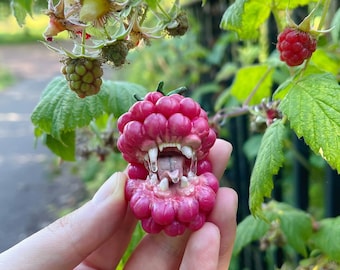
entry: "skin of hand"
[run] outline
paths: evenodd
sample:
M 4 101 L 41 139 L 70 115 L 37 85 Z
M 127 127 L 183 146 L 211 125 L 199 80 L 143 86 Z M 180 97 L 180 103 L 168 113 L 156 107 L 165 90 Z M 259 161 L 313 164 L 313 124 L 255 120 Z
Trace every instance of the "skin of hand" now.
M 130 211 L 124 196 L 124 189 L 127 177 L 125 173 L 117 172 L 110 177 L 97 192 L 91 200 L 78 209 L 63 217 L 4 252 L 0 254 L 0 269 L 13 270 L 35 270 L 39 269 L 60 270 L 87 270 L 94 269 L 98 270 L 115 269 L 124 253 L 129 243 L 137 221 Z M 232 188 L 221 187 L 217 194 L 216 204 L 206 223 L 199 231 L 189 232 L 177 237 L 169 237 L 163 233 L 155 234 L 146 234 L 134 251 L 126 264 L 124 269 L 139 269 L 142 264 L 144 269 L 196 269 L 217 270 L 228 269 L 236 232 L 236 216 L 238 200 L 236 192 Z M 233 147 L 225 140 L 217 139 L 209 154 L 209 158 L 213 165 L 213 172 L 219 179 L 224 172 Z

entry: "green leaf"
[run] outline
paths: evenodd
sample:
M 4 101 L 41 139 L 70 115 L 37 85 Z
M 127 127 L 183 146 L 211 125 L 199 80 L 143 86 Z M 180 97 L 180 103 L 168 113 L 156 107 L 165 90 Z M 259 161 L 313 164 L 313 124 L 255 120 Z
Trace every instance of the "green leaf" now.
M 69 89 L 67 82 L 64 77 L 57 77 L 49 83 L 44 91 L 38 104 L 31 115 L 31 119 L 34 125 L 38 127 L 48 134 L 52 135 L 56 139 L 61 140 L 62 133 L 74 130 L 78 127 L 82 127 L 88 125 L 91 120 L 103 114 L 108 96 L 108 92 L 107 87 L 104 82 L 101 90 L 97 95 L 91 96 L 81 99 L 75 93 Z
M 117 118 L 124 113 L 138 100 L 133 96 L 144 97 L 148 91 L 143 87 L 137 84 L 127 82 L 119 81 L 105 81 L 104 86 L 105 84 L 108 95 L 107 106 L 106 111 L 108 114 L 113 113 L 116 118 Z
M 12 0 L 11 2 L 11 6 L 12 12 L 16 19 L 19 26 L 22 27 L 25 23 L 25 19 L 27 14 L 31 15 L 32 17 L 32 8 L 33 0 Z
M 160 1 L 161 0 L 145 0 L 146 4 L 152 9 L 156 9 L 157 6 Z
M 331 36 L 333 41 L 333 43 L 338 43 L 340 40 L 340 9 L 338 9 L 334 15 L 331 23 L 332 27 L 334 27 L 331 32 Z
M 287 204 L 275 202 L 277 214 L 280 221 L 280 227 L 286 238 L 288 244 L 296 250 L 297 252 L 306 257 L 307 255 L 306 243 L 312 234 L 312 221 L 311 216 L 307 213 L 301 210 L 294 208 Z
M 290 83 L 288 92 L 281 102 L 279 108 L 288 118 L 292 127 L 296 133 L 298 137 L 303 137 L 305 141 L 315 153 L 319 154 L 334 168 L 340 172 L 340 102 L 340 87 L 335 77 L 329 73 L 323 73 L 319 74 L 309 74 L 300 79 L 298 78 Z
M 340 217 L 335 218 L 331 218 L 325 219 L 319 222 L 319 228 L 317 232 L 313 235 L 312 240 L 316 248 L 321 250 L 324 253 L 328 255 L 330 259 L 335 261 L 340 262 Z
M 46 137 L 45 142 L 47 147 L 55 154 L 62 158 L 63 160 L 68 161 L 74 161 L 75 159 L 75 131 L 69 131 L 71 132 L 62 133 L 59 140 L 56 139 L 50 135 L 46 134 Z
M 331 54 L 321 48 L 321 49 L 316 50 L 313 54 L 311 60 L 318 68 L 331 73 L 335 76 L 338 74 L 340 66 L 339 64 L 340 62 L 340 57 L 336 54 Z
M 272 85 L 272 77 L 271 77 L 273 70 L 269 69 L 266 65 L 254 65 L 241 68 L 237 73 L 233 83 L 231 87 L 231 94 L 235 97 L 241 102 L 244 102 L 252 92 L 256 88 L 256 93 L 252 98 L 249 104 L 251 105 L 258 104 L 262 101 L 263 98 L 270 96 Z
M 248 216 L 238 224 L 237 229 L 235 242 L 233 251 L 233 255 L 237 255 L 242 249 L 250 243 L 255 240 L 257 240 L 264 236 L 267 231 L 269 230 L 270 226 L 269 224 L 264 221 L 260 219 L 258 219 L 252 216 Z
M 256 39 L 259 35 L 259 28 L 266 20 L 269 16 L 270 12 L 270 7 L 271 1 L 255 0 L 236 0 L 225 12 L 220 23 L 220 27 L 225 30 L 235 31 L 241 39 Z
M 263 136 L 258 154 L 251 177 L 250 182 L 250 191 L 249 206 L 251 211 L 253 215 L 261 215 L 262 211 L 261 206 L 265 197 L 270 197 L 273 186 L 273 181 L 272 176 L 278 173 L 279 169 L 282 165 L 284 160 L 283 145 L 283 141 L 285 137 L 285 127 L 281 120 L 277 120 L 271 125 L 267 129 Z
M 252 136 L 244 143 L 243 147 L 243 151 L 248 159 L 249 160 L 253 160 L 257 155 L 261 144 L 262 136 L 264 135 L 260 134 L 256 134 Z
M 299 6 L 302 6 L 307 5 L 313 2 L 318 2 L 318 0 L 274 0 L 272 4 L 278 9 L 284 10 L 289 9 L 293 9 Z

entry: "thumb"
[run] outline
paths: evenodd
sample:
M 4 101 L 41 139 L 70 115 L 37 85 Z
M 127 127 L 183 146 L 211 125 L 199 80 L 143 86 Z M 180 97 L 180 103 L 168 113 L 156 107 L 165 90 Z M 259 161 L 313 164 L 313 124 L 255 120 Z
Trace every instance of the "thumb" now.
M 48 226 L 0 255 L 0 269 L 32 270 L 35 269 L 72 269 L 82 261 L 93 251 L 97 248 L 118 229 L 125 215 L 127 208 L 127 204 L 124 197 L 124 188 L 126 181 L 126 175 L 123 173 L 115 173 L 108 179 L 95 195 L 92 200 L 73 212 L 66 216 L 61 218 Z

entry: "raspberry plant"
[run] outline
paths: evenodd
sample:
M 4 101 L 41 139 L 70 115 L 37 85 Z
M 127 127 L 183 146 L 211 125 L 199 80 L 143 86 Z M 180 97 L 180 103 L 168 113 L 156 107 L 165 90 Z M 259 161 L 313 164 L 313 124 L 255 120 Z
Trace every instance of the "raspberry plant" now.
M 224 123 L 234 116 L 249 115 L 251 131 L 262 134 L 251 176 L 249 191 L 249 207 L 252 214 L 239 224 L 234 253 L 238 254 L 246 245 L 256 240 L 261 240 L 262 248 L 269 251 L 274 246 L 284 247 L 288 258 L 292 249 L 304 258 L 298 264 L 301 269 L 340 267 L 339 247 L 340 223 L 339 218 L 314 218 L 312 214 L 295 208 L 287 204 L 269 200 L 274 186 L 273 178 L 286 163 L 290 138 L 286 135 L 292 132 L 305 141 L 313 152 L 340 173 L 340 127 L 339 46 L 340 12 L 331 12 L 332 0 L 289 0 L 275 1 L 237 0 L 227 7 L 221 19 L 220 28 L 228 33 L 217 42 L 211 53 L 206 53 L 206 62 L 214 68 L 221 66 L 210 88 L 199 87 L 191 93 L 194 99 L 199 100 L 201 91 L 209 89 L 214 92 L 213 108 L 208 112 L 209 120 L 193 100 L 175 95 L 164 96 L 157 92 L 148 93 L 157 82 L 150 82 L 147 88 L 130 82 L 115 82 L 103 79 L 100 91 L 96 94 L 80 98 L 70 88 L 71 75 L 55 78 L 46 88 L 39 103 L 32 114 L 32 121 L 36 128 L 36 136 L 44 136 L 47 146 L 64 160 L 76 160 L 76 130 L 90 125 L 97 137 L 102 137 L 97 124 L 105 119 L 107 126 L 118 124 L 119 137 L 117 145 L 126 160 L 130 163 L 128 168 L 129 180 L 126 189 L 126 196 L 135 215 L 140 219 L 145 230 L 153 234 L 163 230 L 170 235 L 179 235 L 186 229 L 198 229 L 213 206 L 202 207 L 196 191 L 186 199 L 174 195 L 174 191 L 186 185 L 193 185 L 195 189 L 205 189 L 209 202 L 213 202 L 216 189 L 216 179 L 209 173 L 211 166 L 205 162 L 206 153 L 213 142 L 212 128 L 219 134 L 225 134 Z M 125 68 L 129 55 L 137 53 L 134 49 L 147 45 L 153 46 L 153 39 L 163 39 L 169 35 L 180 35 L 184 37 L 189 25 L 178 0 L 170 6 L 160 1 L 75 1 L 60 1 L 56 5 L 50 0 L 47 12 L 50 22 L 44 34 L 46 46 L 67 59 L 80 59 L 87 57 L 115 67 Z M 193 137 L 197 139 L 194 130 L 194 117 L 204 118 L 201 124 L 208 135 L 208 143 L 191 145 Z M 73 50 L 58 48 L 53 39 L 62 31 L 67 31 L 74 42 Z M 19 23 L 23 24 L 22 9 L 30 11 L 29 1 L 16 1 L 12 4 Z M 299 23 L 294 21 L 292 13 L 300 6 L 308 6 L 309 14 Z M 237 46 L 236 58 L 224 60 L 221 43 L 227 46 Z M 271 13 L 279 34 L 271 41 L 266 35 Z M 274 44 L 278 48 L 270 53 L 268 44 Z M 181 163 L 180 169 L 171 169 L 173 163 Z M 170 148 L 168 154 L 162 154 L 159 149 Z M 149 72 L 144 69 L 134 73 L 138 75 Z M 288 260 L 282 268 L 291 266 L 292 262 Z M 136 102 L 136 96 L 145 100 Z M 117 147 L 110 147 L 111 151 L 117 151 Z M 145 188 L 149 184 L 156 189 Z M 155 120 L 160 124 L 155 127 Z

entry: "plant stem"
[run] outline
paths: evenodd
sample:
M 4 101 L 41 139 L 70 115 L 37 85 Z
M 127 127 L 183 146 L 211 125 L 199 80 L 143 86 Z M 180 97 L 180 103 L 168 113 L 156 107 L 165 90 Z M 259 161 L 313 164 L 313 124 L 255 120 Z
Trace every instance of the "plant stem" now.
M 86 51 L 85 51 L 86 35 L 86 30 L 85 27 L 82 31 L 82 35 L 81 48 L 81 54 L 84 55 L 85 55 Z
M 325 0 L 324 3 L 322 14 L 320 20 L 318 27 L 318 30 L 321 30 L 325 23 L 326 18 L 329 11 L 330 3 L 331 5 L 331 0 Z
M 256 85 L 247 98 L 244 102 L 242 107 L 247 107 L 249 104 L 251 100 L 256 93 L 259 88 L 265 79 L 269 74 L 271 72 L 272 68 L 268 68 L 267 70 L 260 79 Z
M 161 12 L 171 21 L 172 19 L 169 15 L 163 8 L 159 3 L 158 1 L 157 4 L 157 5 Z
M 283 31 L 283 26 L 281 22 L 281 19 L 280 18 L 278 8 L 277 10 L 276 6 L 272 6 L 272 13 L 274 17 L 277 27 L 277 29 L 279 33 Z

